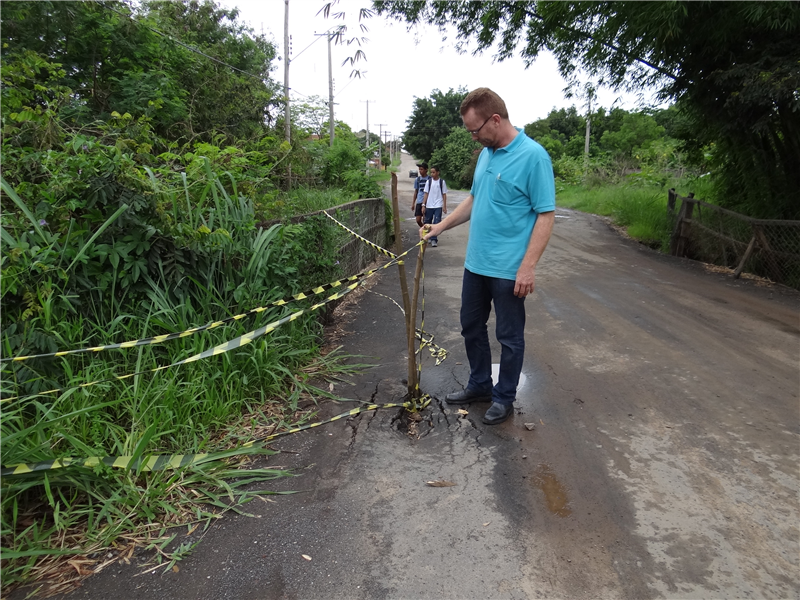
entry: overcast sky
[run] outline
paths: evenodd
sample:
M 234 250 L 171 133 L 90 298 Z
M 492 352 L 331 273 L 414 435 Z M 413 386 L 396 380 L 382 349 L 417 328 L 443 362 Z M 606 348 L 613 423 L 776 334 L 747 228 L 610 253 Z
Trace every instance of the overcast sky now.
M 439 32 L 431 26 L 417 27 L 408 32 L 406 25 L 376 15 L 364 22 L 370 31 L 359 34 L 369 39 L 362 47 L 367 59 L 356 64 L 363 73 L 362 79 L 350 78 L 352 67 L 341 63 L 355 52 L 355 46 L 332 46 L 335 112 L 334 119 L 346 122 L 355 132 L 367 127 L 367 105 L 369 112 L 369 131 L 383 131 L 398 136 L 406 129 L 415 97 L 427 97 L 437 88 L 443 92 L 463 86 L 469 90 L 483 86 L 491 88 L 505 100 L 512 123 L 519 127 L 546 116 L 551 109 L 580 105 L 579 101 L 566 99 L 563 93 L 565 82 L 558 73 L 555 59 L 549 54 L 543 54 L 526 70 L 521 59 L 516 58 L 495 64 L 491 51 L 480 56 L 458 55 L 450 42 L 443 43 Z M 370 0 L 341 0 L 333 10 L 345 12 L 345 20 L 329 19 L 318 13 L 325 4 L 324 0 L 289 0 L 289 31 L 292 39 L 289 83 L 292 101 L 313 95 L 328 98 L 328 63 L 327 44 L 324 38 L 314 36 L 340 23 L 347 24 L 349 37 L 358 33 L 358 8 L 371 6 Z M 284 0 L 218 0 L 222 6 L 239 8 L 241 20 L 248 24 L 259 34 L 262 30 L 274 39 L 279 55 L 283 58 Z M 599 104 L 609 109 L 613 104 L 629 110 L 638 108 L 634 96 L 621 96 L 606 90 L 599 93 Z M 284 78 L 282 59 L 272 77 L 282 85 Z

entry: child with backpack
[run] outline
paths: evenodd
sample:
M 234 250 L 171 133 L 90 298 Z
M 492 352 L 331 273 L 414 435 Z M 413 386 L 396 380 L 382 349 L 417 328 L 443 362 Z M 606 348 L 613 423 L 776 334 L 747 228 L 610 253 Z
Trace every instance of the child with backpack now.
M 422 206 L 425 187 L 430 178 L 427 174 L 428 164 L 424 162 L 417 164 L 419 171 L 414 183 L 414 197 L 412 203 L 412 210 L 415 214 L 417 225 L 421 228 L 423 224 L 423 217 Z
M 424 224 L 435 224 L 441 221 L 443 213 L 447 213 L 446 201 L 447 191 L 446 183 L 439 176 L 440 173 L 439 168 L 435 166 L 431 168 L 431 178 L 426 182 L 422 204 L 422 210 L 424 217 Z M 437 237 L 430 237 L 431 247 L 438 247 L 438 241 Z

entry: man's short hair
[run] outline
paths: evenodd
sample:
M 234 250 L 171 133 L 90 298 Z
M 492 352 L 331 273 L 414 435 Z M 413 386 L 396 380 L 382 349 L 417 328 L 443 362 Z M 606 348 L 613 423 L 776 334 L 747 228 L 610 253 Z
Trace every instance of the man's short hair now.
M 428 169 L 428 164 L 424 162 L 422 163 L 417 163 L 416 167 L 417 166 L 421 168 Z
M 431 167 L 431 170 L 437 170 L 435 171 L 440 172 L 440 168 L 437 166 L 435 165 Z
M 460 114 L 463 116 L 471 107 L 480 118 L 487 118 L 497 113 L 502 119 L 508 119 L 508 114 L 506 106 L 502 98 L 490 89 L 485 87 L 480 87 L 470 92 L 463 101 L 460 107 Z

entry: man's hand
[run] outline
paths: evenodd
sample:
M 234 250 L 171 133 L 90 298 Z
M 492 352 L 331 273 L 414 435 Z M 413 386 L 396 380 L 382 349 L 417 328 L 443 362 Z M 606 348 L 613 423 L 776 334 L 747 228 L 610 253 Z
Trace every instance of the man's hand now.
M 439 235 L 444 229 L 442 226 L 442 222 L 441 222 L 434 225 L 430 224 L 426 224 L 419 230 L 419 234 L 421 239 L 427 240 L 431 237 Z
M 523 298 L 532 293 L 535 287 L 535 268 L 546 247 L 552 232 L 555 216 L 555 211 L 538 214 L 528 247 L 516 275 L 514 295 Z
M 522 265 L 518 270 L 516 277 L 514 292 L 515 296 L 523 298 L 532 293 L 533 293 L 535 286 L 535 270 Z

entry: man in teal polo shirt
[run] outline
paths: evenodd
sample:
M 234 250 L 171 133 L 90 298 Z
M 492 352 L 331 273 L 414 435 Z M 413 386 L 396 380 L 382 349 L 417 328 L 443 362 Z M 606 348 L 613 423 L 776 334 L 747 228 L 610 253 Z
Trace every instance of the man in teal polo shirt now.
M 555 212 L 555 185 L 550 157 L 542 147 L 510 123 L 504 100 L 488 88 L 479 88 L 469 93 L 462 103 L 460 110 L 463 123 L 474 139 L 484 146 L 477 163 L 470 195 L 444 220 L 419 233 L 424 240 L 438 236 L 448 229 L 470 220 L 470 228 L 462 287 L 461 326 L 470 365 L 470 377 L 466 389 L 445 396 L 449 404 L 466 404 L 479 401 L 493 401 L 482 421 L 491 425 L 501 423 L 511 417 L 524 356 L 525 297 L 534 291 L 536 266 L 544 251 L 551 235 Z M 497 322 L 496 335 L 502 347 L 498 380 L 494 386 L 491 377 L 492 363 L 487 324 L 493 302 Z

